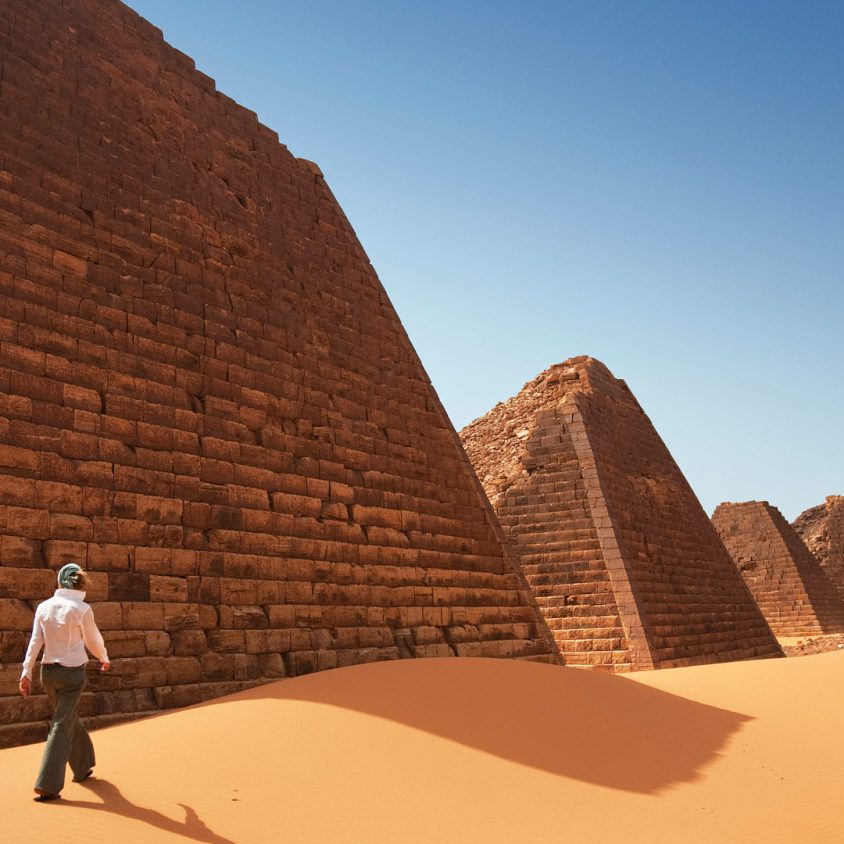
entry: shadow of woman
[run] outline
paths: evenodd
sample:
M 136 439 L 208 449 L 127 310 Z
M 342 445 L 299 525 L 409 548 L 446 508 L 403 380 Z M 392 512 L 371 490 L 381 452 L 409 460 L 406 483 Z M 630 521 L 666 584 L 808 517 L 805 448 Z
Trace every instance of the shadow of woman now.
M 68 806 L 112 813 L 127 818 L 133 819 L 165 831 L 208 844 L 235 844 L 235 842 L 216 834 L 203 822 L 192 808 L 183 804 L 177 804 L 185 811 L 185 820 L 180 823 L 155 810 L 137 806 L 126 799 L 117 787 L 106 780 L 98 779 L 90 779 L 85 784 L 88 790 L 97 795 L 102 802 L 98 803 L 86 801 L 61 799 L 52 805 L 59 806 Z

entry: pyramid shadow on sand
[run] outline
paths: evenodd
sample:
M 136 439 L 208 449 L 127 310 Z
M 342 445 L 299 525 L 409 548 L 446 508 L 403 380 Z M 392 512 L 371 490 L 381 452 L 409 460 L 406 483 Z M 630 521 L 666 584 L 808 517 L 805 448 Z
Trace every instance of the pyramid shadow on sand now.
M 535 663 L 490 659 L 425 659 L 377 663 L 329 671 L 261 686 L 202 706 L 213 706 L 243 700 L 270 698 L 311 702 L 340 707 L 402 724 L 520 764 L 614 789 L 654 794 L 675 784 L 696 781 L 705 766 L 719 755 L 731 738 L 752 717 L 679 697 L 615 675 Z

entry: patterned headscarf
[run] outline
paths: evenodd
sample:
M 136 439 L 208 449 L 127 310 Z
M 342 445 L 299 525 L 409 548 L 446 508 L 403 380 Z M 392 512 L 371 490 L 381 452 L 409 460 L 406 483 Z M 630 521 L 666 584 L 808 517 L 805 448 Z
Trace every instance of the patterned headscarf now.
M 78 573 L 83 570 L 78 564 L 70 563 L 62 567 L 59 571 L 57 576 L 57 580 L 59 587 L 72 589 L 76 588 L 78 581 Z

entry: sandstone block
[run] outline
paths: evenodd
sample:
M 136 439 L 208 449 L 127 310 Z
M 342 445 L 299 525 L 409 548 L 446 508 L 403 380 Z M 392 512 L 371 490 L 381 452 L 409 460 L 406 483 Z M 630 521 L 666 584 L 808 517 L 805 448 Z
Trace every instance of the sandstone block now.
M 222 605 L 219 610 L 221 626 L 227 629 L 243 630 L 248 629 L 262 629 L 268 627 L 268 621 L 266 615 L 261 607 L 239 606 L 227 607 Z
M 14 597 L 0 597 L 0 628 L 4 631 L 31 631 L 35 611 L 22 601 Z
M 121 629 L 124 626 L 123 621 L 123 612 L 121 603 L 101 601 L 93 602 L 92 600 L 91 604 L 98 627 L 102 631 Z
M 151 575 L 149 583 L 150 601 L 179 602 L 188 602 L 188 584 L 185 578 Z
M 164 605 L 154 603 L 124 602 L 121 604 L 123 615 L 123 626 L 128 629 L 155 630 L 164 630 Z
M 3 534 L 0 538 L 0 559 L 3 565 L 33 567 L 44 565 L 44 560 L 41 541 Z
M 258 654 L 258 666 L 261 677 L 269 679 L 277 679 L 286 676 L 286 669 L 281 655 L 277 653 Z
M 201 630 L 183 630 L 172 633 L 172 641 L 175 654 L 181 656 L 193 656 L 204 653 L 208 650 L 208 641 L 205 633 Z
M 203 676 L 206 680 L 227 680 L 234 679 L 235 673 L 235 654 L 228 653 L 224 654 L 206 653 L 199 658 Z
M 25 569 L 20 571 L 18 586 L 18 595 L 21 599 L 37 603 L 50 597 L 53 593 L 56 586 L 56 580 L 54 571 L 43 569 Z
M 143 656 L 147 654 L 146 641 L 146 634 L 142 631 L 112 631 L 103 636 L 111 659 Z
M 208 647 L 213 651 L 219 653 L 235 653 L 242 652 L 246 649 L 245 640 L 245 632 L 242 630 L 213 630 L 208 632 L 207 637 Z
M 172 656 L 165 660 L 165 665 L 167 681 L 168 685 L 198 683 L 202 676 L 202 668 L 198 659 L 194 657 L 186 656 Z
M 171 638 L 169 634 L 162 631 L 146 631 L 144 635 L 146 652 L 149 655 L 166 655 L 172 652 L 172 647 Z
M 87 564 L 87 557 L 88 545 L 84 542 L 59 539 L 51 539 L 44 542 L 42 546 L 45 563 L 51 569 L 56 571 L 68 563 L 75 563 L 85 568 Z

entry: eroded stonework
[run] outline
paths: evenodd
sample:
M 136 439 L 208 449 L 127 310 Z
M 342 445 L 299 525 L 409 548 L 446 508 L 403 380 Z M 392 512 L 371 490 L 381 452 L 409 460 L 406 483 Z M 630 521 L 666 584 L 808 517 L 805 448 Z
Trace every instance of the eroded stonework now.
M 827 497 L 824 503 L 805 511 L 794 521 L 793 526 L 835 586 L 840 596 L 844 601 L 844 496 L 833 495 Z
M 713 524 L 774 632 L 779 636 L 811 636 L 844 631 L 844 603 L 824 571 L 795 531 L 778 510 L 766 502 L 751 501 L 739 503 L 724 502 L 717 507 L 712 517 Z
M 219 695 L 264 680 L 375 659 L 436 655 L 553 657 L 547 629 L 501 545 L 498 527 L 443 409 L 367 257 L 316 165 L 294 158 L 257 116 L 225 96 L 151 25 L 115 0 L 5 0 L 0 6 L 0 655 L 0 744 L 34 740 L 45 733 L 46 698 L 17 698 L 17 680 L 35 604 L 52 593 L 56 568 L 72 560 L 92 572 L 89 597 L 114 661 L 108 675 L 92 673 L 82 712 L 96 723 Z
M 696 497 L 665 446 L 625 383 L 614 378 L 603 363 L 581 356 L 550 368 L 524 387 L 521 392 L 463 429 L 460 437 L 505 530 L 566 662 L 620 670 L 687 665 L 781 654 L 779 646 Z

